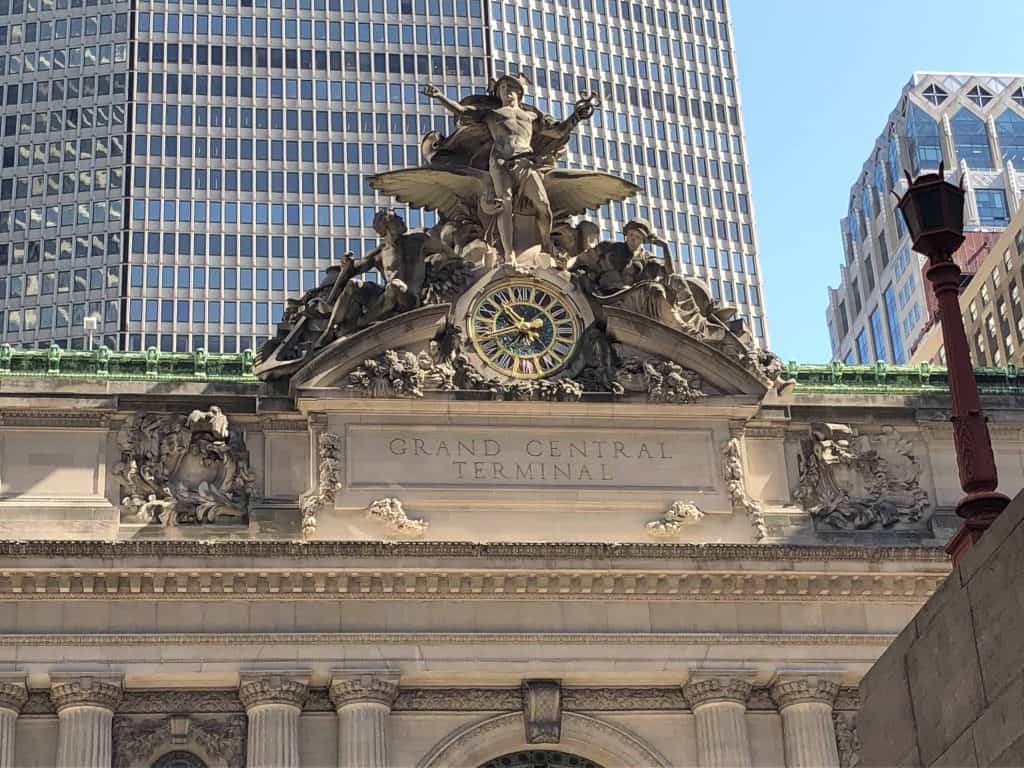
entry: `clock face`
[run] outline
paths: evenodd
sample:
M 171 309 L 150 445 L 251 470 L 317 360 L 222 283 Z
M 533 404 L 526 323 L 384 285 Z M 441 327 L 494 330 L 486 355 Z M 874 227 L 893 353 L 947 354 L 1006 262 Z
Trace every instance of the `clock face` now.
M 580 322 L 569 301 L 553 290 L 530 280 L 513 280 L 499 283 L 488 288 L 472 306 L 468 320 L 470 340 L 477 353 L 488 365 L 506 376 L 521 379 L 538 379 L 551 375 L 565 366 L 575 351 L 580 335 Z

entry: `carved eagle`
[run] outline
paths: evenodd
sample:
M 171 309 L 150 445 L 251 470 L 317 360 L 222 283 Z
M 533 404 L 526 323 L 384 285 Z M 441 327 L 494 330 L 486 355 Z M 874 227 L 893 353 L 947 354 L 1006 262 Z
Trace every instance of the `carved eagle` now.
M 218 406 L 212 405 L 207 412 L 197 409 L 193 410 L 189 415 L 186 422 L 189 430 L 194 433 L 206 432 L 221 440 L 226 440 L 229 436 L 229 425 L 228 418 Z

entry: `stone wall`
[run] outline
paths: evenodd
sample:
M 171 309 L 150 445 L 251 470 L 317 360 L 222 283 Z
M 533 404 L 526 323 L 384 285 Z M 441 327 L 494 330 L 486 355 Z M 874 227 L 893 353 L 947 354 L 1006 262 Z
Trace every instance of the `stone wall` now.
M 1024 765 L 1024 570 L 1024 492 L 1017 497 L 872 668 L 861 683 L 862 703 L 860 722 L 864 766 L 940 766 L 964 768 Z

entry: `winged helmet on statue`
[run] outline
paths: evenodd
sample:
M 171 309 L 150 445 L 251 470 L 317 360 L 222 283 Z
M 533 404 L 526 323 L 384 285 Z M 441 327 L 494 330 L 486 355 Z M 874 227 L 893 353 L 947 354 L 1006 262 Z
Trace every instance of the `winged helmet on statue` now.
M 584 211 L 633 196 L 638 190 L 632 183 L 605 173 L 554 168 L 557 159 L 568 144 L 574 127 L 591 116 L 600 103 L 596 94 L 582 94 L 569 118 L 558 122 L 524 101 L 528 80 L 522 75 L 505 75 L 490 82 L 487 93 L 471 95 L 457 102 L 430 84 L 421 91 L 456 116 L 456 130 L 447 137 L 435 131 L 424 136 L 421 146 L 425 166 L 384 173 L 371 177 L 369 183 L 375 189 L 409 205 L 436 210 L 444 219 L 460 225 L 475 223 L 481 228 L 484 241 L 497 243 L 506 262 L 515 263 L 517 255 L 539 246 L 541 252 L 553 256 L 557 252 L 552 243 L 552 230 Z

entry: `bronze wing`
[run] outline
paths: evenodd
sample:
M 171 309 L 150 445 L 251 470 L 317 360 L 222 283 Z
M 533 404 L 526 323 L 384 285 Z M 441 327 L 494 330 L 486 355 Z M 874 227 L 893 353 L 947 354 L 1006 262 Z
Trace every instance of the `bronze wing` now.
M 623 200 L 633 196 L 640 190 L 637 186 L 623 179 L 604 173 L 589 171 L 557 169 L 544 175 L 544 184 L 555 218 L 580 214 L 588 210 L 596 209 L 609 202 Z
M 368 182 L 372 188 L 410 206 L 432 209 L 450 220 L 472 219 L 476 217 L 477 206 L 487 174 L 470 168 L 439 169 L 427 167 L 420 167 L 383 173 L 369 177 Z

